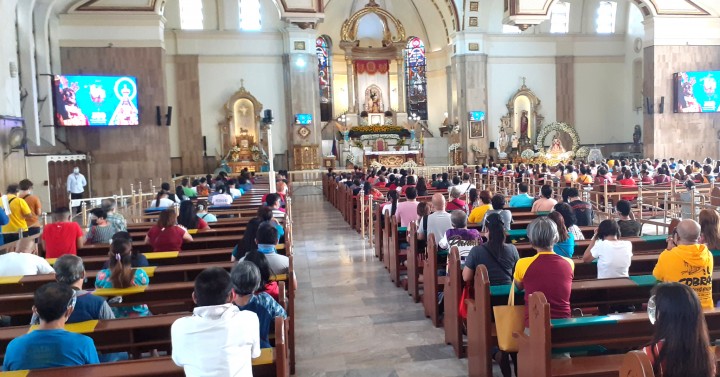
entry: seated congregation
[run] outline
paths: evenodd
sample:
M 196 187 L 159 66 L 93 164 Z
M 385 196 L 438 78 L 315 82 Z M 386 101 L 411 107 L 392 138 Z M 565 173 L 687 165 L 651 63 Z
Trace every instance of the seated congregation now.
M 720 318 L 714 310 L 720 296 L 719 286 L 713 285 L 715 258 L 720 256 L 720 213 L 711 202 L 718 196 L 714 184 L 718 169 L 711 160 L 683 162 L 670 160 L 580 162 L 572 161 L 557 166 L 496 164 L 458 168 L 427 169 L 357 168 L 349 172 L 328 171 L 323 180 L 324 197 L 343 213 L 345 220 L 367 238 L 397 287 L 403 287 L 415 302 L 422 302 L 425 314 L 436 327 L 444 326 L 445 342 L 451 345 L 457 357 L 468 357 L 468 376 L 616 376 L 642 372 L 657 376 L 715 376 L 717 371 L 714 343 L 720 336 Z
M 292 236 L 287 179 L 284 174 L 277 174 L 276 192 L 271 192 L 267 177 L 244 172 L 236 180 L 225 174 L 199 179 L 193 187 L 182 187 L 191 179 L 183 178 L 176 191 L 170 192 L 170 183 L 164 183 L 141 219 L 126 219 L 115 199 L 104 199 L 100 207 L 87 211 L 91 223 L 84 230 L 69 208 L 53 210 L 52 222 L 45 224 L 37 218 L 40 212 L 15 184 L 8 188 L 11 200 L 3 231 L 7 243 L 0 250 L 0 336 L 2 367 L 0 374 L 18 372 L 28 376 L 65 375 L 142 376 L 289 376 L 294 370 L 294 293 L 297 287 L 292 260 Z M 27 231 L 36 224 L 37 232 Z

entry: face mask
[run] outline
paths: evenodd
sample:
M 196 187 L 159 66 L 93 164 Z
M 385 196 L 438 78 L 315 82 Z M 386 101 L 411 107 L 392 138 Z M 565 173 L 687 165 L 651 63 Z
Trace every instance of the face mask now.
M 655 296 L 652 296 L 649 300 L 647 304 L 647 313 L 651 324 L 654 325 L 656 321 L 656 309 Z
M 79 172 L 79 170 L 80 169 L 77 168 L 73 169 L 73 173 L 76 174 L 80 173 Z

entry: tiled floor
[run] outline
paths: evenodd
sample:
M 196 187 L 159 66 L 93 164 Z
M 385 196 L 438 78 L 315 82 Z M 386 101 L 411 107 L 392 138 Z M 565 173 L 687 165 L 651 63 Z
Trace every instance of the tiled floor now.
M 297 377 L 361 377 L 410 376 L 415 377 L 467 376 L 467 360 L 457 360 L 449 346 L 445 345 L 443 329 L 435 329 L 424 315 L 420 304 L 413 303 L 407 293 L 390 282 L 389 275 L 360 235 L 346 224 L 337 210 L 324 200 L 315 188 L 306 187 L 293 194 L 293 205 L 295 252 L 295 265 L 299 285 L 296 300 L 296 331 Z

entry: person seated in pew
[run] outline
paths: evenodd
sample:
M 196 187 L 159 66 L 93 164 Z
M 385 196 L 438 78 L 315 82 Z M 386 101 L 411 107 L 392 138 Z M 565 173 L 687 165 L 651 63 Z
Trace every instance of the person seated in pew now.
M 654 325 L 654 333 L 650 344 L 642 349 L 647 354 L 652 364 L 656 377 L 684 377 L 688 376 L 711 377 L 716 375 L 716 357 L 710 343 L 708 329 L 703 312 L 703 308 L 697 296 L 688 285 L 677 283 L 663 283 L 653 288 L 652 295 L 647 306 L 647 311 L 650 322 Z
M 180 204 L 179 213 L 177 219 L 177 223 L 186 229 L 209 230 L 210 228 L 208 224 L 202 219 L 198 217 L 196 212 L 195 205 L 190 201 L 185 201 Z
M 538 217 L 529 224 L 527 230 L 528 237 L 533 248 L 537 250 L 537 254 L 533 256 L 519 259 L 515 267 L 513 278 L 517 288 L 524 290 L 524 296 L 525 302 L 529 302 L 529 296 L 533 293 L 538 291 L 543 292 L 550 306 L 551 319 L 571 318 L 570 296 L 574 270 L 574 264 L 572 259 L 559 255 L 552 250 L 559 239 L 558 227 L 555 222 L 548 217 Z M 525 309 L 525 333 L 529 332 L 528 307 L 526 304 Z
M 224 186 L 218 186 L 218 187 L 210 199 L 213 206 L 230 206 L 233 202 L 233 198 L 230 194 L 226 193 L 226 190 Z
M 281 207 L 282 202 L 281 201 L 281 197 L 276 193 L 267 194 L 265 201 L 265 205 L 273 210 L 273 217 L 279 218 L 283 218 L 285 215 L 285 209 Z
M 474 209 L 475 208 L 480 205 L 479 195 L 479 191 L 475 188 L 471 188 L 468 192 L 467 201 L 469 213 L 470 215 Z
M 40 369 L 70 366 L 75 366 L 99 363 L 98 355 L 93 339 L 87 336 L 70 332 L 64 329 L 65 324 L 72 314 L 77 300 L 75 291 L 65 284 L 50 282 L 35 290 L 33 310 L 39 316 L 39 327 L 33 331 L 12 340 L 7 347 L 3 364 L 3 371 L 7 372 L 11 371 Z
M 131 262 L 132 268 L 148 267 L 149 263 L 145 255 L 132 248 L 132 237 L 130 233 L 126 232 L 117 232 L 112 238 L 110 243 L 119 242 L 129 242 L 132 249 Z M 103 269 L 107 269 L 109 266 L 109 260 L 103 264 Z
M 18 247 L 13 251 L 7 249 L 0 249 L 0 277 L 49 274 L 54 273 L 53 269 L 45 259 L 32 253 L 35 249 L 33 239 L 29 238 L 24 238 L 18 241 Z M 30 247 L 20 247 L 23 241 L 28 242 Z
M 479 192 L 480 205 L 475 207 L 470 213 L 468 217 L 468 223 L 480 223 L 483 219 L 487 211 L 492 209 L 491 201 L 492 193 L 487 190 L 483 190 Z
M 279 301 L 279 287 L 276 281 L 271 280 L 271 277 L 275 277 L 277 276 L 272 270 L 266 256 L 262 253 L 256 250 L 252 250 L 246 254 L 243 260 L 251 262 L 257 266 L 260 272 L 261 278 L 261 283 L 260 287 L 256 293 L 266 292 L 270 295 L 277 301 Z
M 249 176 L 244 174 L 243 173 L 238 180 L 238 188 L 243 190 L 245 192 L 243 193 L 248 193 L 252 190 L 253 186 L 253 185 L 249 180 Z
M 443 237 L 446 231 L 452 227 L 451 216 L 446 210 L 445 205 L 445 198 L 441 193 L 437 193 L 432 196 L 433 213 L 429 215 L 427 221 L 421 221 L 418 225 L 417 238 L 420 240 L 427 240 L 430 233 L 434 235 L 436 242 L 439 242 Z
M 233 178 L 227 182 L 228 192 L 232 197 L 234 199 L 240 198 L 243 194 L 241 190 L 237 188 L 236 187 L 236 182 Z
M 181 202 L 186 200 L 190 200 L 190 198 L 189 197 L 185 195 L 185 192 L 182 186 L 178 185 L 175 189 L 175 198 Z
M 553 190 L 551 186 L 546 184 L 541 187 L 541 197 L 535 200 L 531 208 L 531 212 L 550 212 L 557 203 L 557 201 L 552 197 L 553 193 Z
M 554 211 L 560 213 L 562 216 L 565 224 L 569 233 L 573 234 L 575 240 L 585 240 L 585 236 L 577 225 L 577 219 L 573 211 L 571 206 L 566 202 L 562 202 L 555 205 L 553 208 Z
M 112 238 L 113 235 L 118 231 L 115 226 L 107 221 L 107 215 L 105 211 L 100 208 L 93 208 L 90 212 L 91 225 L 86 235 L 86 244 L 108 244 Z
M 452 189 L 452 188 L 460 186 L 461 180 L 459 176 L 454 176 L 451 181 L 452 184 L 448 187 L 448 194 L 450 194 Z M 462 191 L 461 194 L 462 196 Z M 458 189 L 459 191 L 459 188 Z
M 510 230 L 510 225 L 512 222 L 512 214 L 508 209 L 504 209 L 505 203 L 505 196 L 501 194 L 497 194 L 492 197 L 491 201 L 492 209 L 487 211 L 482 221 L 483 227 L 484 228 L 487 217 L 492 214 L 498 214 L 502 219 L 505 226 L 505 230 L 508 231 Z
M 372 195 L 373 200 L 379 200 L 383 198 L 384 198 L 384 196 L 381 191 L 373 187 L 370 183 L 371 182 L 365 182 L 363 185 L 363 190 L 366 196 L 368 195 Z
M 623 200 L 619 200 L 616 204 L 616 209 L 619 216 L 618 223 L 620 230 L 621 237 L 633 237 L 640 236 L 642 231 L 642 224 L 636 221 L 633 214 L 631 210 L 631 205 L 629 201 Z
M 178 195 L 177 187 L 175 191 L 171 191 L 171 187 L 169 182 L 163 182 L 161 185 L 161 190 L 167 192 L 168 194 L 168 199 L 176 203 L 180 203 L 183 199 L 182 198 L 183 195 Z M 180 187 L 182 186 L 177 186 Z M 103 207 L 105 210 L 104 206 Z
M 690 219 L 684 219 L 678 224 L 674 232 L 668 239 L 667 249 L 661 253 L 652 274 L 658 281 L 667 282 L 679 282 L 690 286 L 697 294 L 704 308 L 708 309 L 714 307 L 712 295 L 712 278 L 714 259 L 706 245 L 700 243 L 701 228 L 698 223 Z
M 197 198 L 197 194 L 195 190 L 191 187 L 189 178 L 183 178 L 181 181 L 181 186 L 182 184 L 184 196 L 188 199 L 190 199 Z
M 118 232 L 127 230 L 127 222 L 123 215 L 117 212 L 117 203 L 115 199 L 111 198 L 106 198 L 101 201 L 101 208 L 106 211 L 107 217 L 107 221 L 115 227 Z
M 145 242 L 151 245 L 154 252 L 169 251 L 180 251 L 184 241 L 191 242 L 193 238 L 184 227 L 178 225 L 176 215 L 174 209 L 166 209 L 159 214 L 157 224 L 150 228 L 145 238 Z
M 472 247 L 463 247 L 469 242 L 461 242 L 464 241 L 469 241 L 473 243 L 477 243 L 482 244 L 482 240 L 480 236 L 480 232 L 476 229 L 467 229 L 467 218 L 465 213 L 460 210 L 455 210 L 450 213 L 452 228 L 448 229 L 438 243 L 441 249 L 445 249 L 449 250 L 452 246 L 457 246 L 460 250 L 460 257 L 462 262 L 464 262 L 465 258 Z
M 597 173 L 594 180 L 594 184 L 602 186 L 606 183 L 609 185 L 613 183 L 613 180 L 607 168 L 601 166 L 597 169 Z
M 127 288 L 134 286 L 147 286 L 149 283 L 149 278 L 146 272 L 142 268 L 132 268 L 132 244 L 127 240 L 117 239 L 110 245 L 109 260 L 109 267 L 98 272 L 96 277 L 95 288 L 114 288 L 118 289 Z M 126 306 L 112 308 L 115 317 L 120 318 L 149 316 L 151 313 L 146 305 L 135 305 L 130 307 Z
M 387 180 L 384 175 L 380 175 L 377 179 L 377 180 L 374 184 L 375 187 L 386 187 L 387 181 Z
M 289 273 L 289 259 L 287 256 L 278 254 L 276 248 L 278 241 L 277 230 L 271 223 L 266 222 L 259 225 L 255 239 L 257 244 L 255 250 L 265 255 L 272 273 L 277 275 Z M 297 288 L 297 283 L 294 275 L 292 276 L 294 288 Z
M 446 210 L 450 212 L 456 210 L 460 210 L 467 214 L 469 210 L 466 202 L 460 199 L 462 193 L 459 188 L 456 186 L 450 188 L 449 200 L 446 206 Z
M 579 184 L 584 185 L 592 185 L 593 181 L 592 173 L 590 171 L 588 167 L 580 167 L 579 171 L 580 173 L 577 178 L 576 182 Z
M 629 277 L 629 268 L 631 264 L 632 254 L 632 242 L 620 239 L 620 230 L 616 221 L 611 219 L 606 219 L 600 223 L 590 243 L 583 254 L 583 262 L 590 263 L 597 258 L 597 279 Z
M 175 203 L 175 202 L 169 199 L 169 195 L 166 191 L 160 190 L 157 194 L 155 199 L 151 203 L 152 208 L 167 208 L 172 207 Z
M 389 190 L 386 195 L 386 203 L 382 203 L 382 210 L 381 212 L 383 216 L 395 216 L 397 209 L 399 197 L 399 193 L 395 190 Z
M 232 376 L 252 377 L 252 359 L 261 356 L 260 327 L 258 316 L 250 311 L 242 311 L 233 303 L 235 296 L 230 275 L 224 268 L 212 267 L 204 270 L 196 277 L 192 297 L 197 306 L 193 311 L 193 315 L 177 319 L 171 326 L 172 358 L 176 365 L 183 367 L 186 377 Z
M 207 179 L 204 177 L 199 180 L 199 181 L 197 185 L 195 185 L 196 192 L 198 197 L 205 197 L 209 196 L 210 192 L 210 188 Z
M 555 223 L 558 233 L 558 239 L 554 245 L 553 250 L 554 252 L 563 257 L 572 258 L 574 253 L 575 241 L 574 235 L 568 232 L 561 214 L 555 211 L 550 213 L 547 217 Z
M 527 183 L 522 182 L 518 184 L 518 194 L 511 197 L 509 203 L 509 207 L 514 208 L 531 208 L 535 199 L 528 194 L 528 187 Z
M 234 302 L 241 311 L 247 311 L 254 312 L 257 316 L 259 320 L 259 328 L 260 344 L 261 348 L 270 348 L 269 335 L 271 329 L 271 325 L 275 317 L 280 317 L 287 318 L 287 314 L 282 306 L 266 292 L 256 293 L 261 285 L 261 281 L 260 272 L 256 265 L 247 261 L 241 261 L 232 269 L 231 276 L 233 290 L 235 294 Z
M 416 200 L 417 196 L 417 191 L 413 184 L 413 186 L 407 188 L 406 195 L 407 200 L 403 202 L 397 203 L 397 207 L 395 213 L 395 217 L 400 227 L 408 227 L 411 221 L 417 221 L 417 209 L 418 201 Z
M 439 183 L 435 186 L 438 189 L 447 189 L 451 186 L 451 182 L 449 181 L 449 177 L 448 173 L 442 173 L 441 179 Z
M 76 255 L 77 249 L 83 246 L 85 242 L 85 236 L 78 223 L 71 221 L 71 213 L 69 208 L 65 207 L 59 207 L 54 210 L 52 216 L 53 222 L 44 226 L 42 234 L 40 238 L 42 247 L 45 251 L 45 258 L 57 258 L 65 254 Z
M 207 223 L 217 222 L 217 218 L 215 215 L 208 212 L 208 204 L 206 200 L 198 200 L 195 208 L 196 216 Z
M 576 220 L 575 225 L 580 226 L 591 226 L 593 223 L 594 214 L 591 204 L 582 200 L 577 189 L 573 187 L 565 188 L 565 192 L 568 198 L 567 202 L 570 206 L 575 216 Z
M 709 209 L 703 209 L 699 215 L 699 222 L 701 229 L 701 238 L 700 242 L 704 243 L 712 251 L 720 251 L 720 215 L 717 211 Z
M 406 195 L 406 192 L 408 188 L 414 188 L 417 190 L 416 186 L 416 182 L 414 177 L 412 176 L 408 176 L 406 179 L 406 184 L 401 187 L 401 195 Z
M 82 259 L 74 255 L 63 255 L 57 259 L 54 265 L 55 277 L 57 282 L 68 286 L 75 291 L 76 303 L 73 311 L 65 323 L 74 323 L 92 320 L 111 319 L 115 319 L 115 316 L 111 308 L 103 297 L 97 296 L 88 291 L 83 289 L 83 285 L 86 275 L 84 265 Z M 37 312 L 33 312 L 30 325 L 36 325 L 40 323 L 40 319 Z
M 485 224 L 488 234 L 488 242 L 473 247 L 470 251 L 466 259 L 462 274 L 464 282 L 471 282 L 474 277 L 476 267 L 481 264 L 485 265 L 488 271 L 489 279 L 491 285 L 508 285 L 512 283 L 513 277 L 513 271 L 519 258 L 519 254 L 515 245 L 509 243 L 505 243 L 506 234 L 504 221 L 499 214 L 495 213 L 487 216 Z
M 256 241 L 257 232 L 260 226 L 265 223 L 269 223 L 274 226 L 278 233 L 278 243 L 285 233 L 283 226 L 278 223 L 276 219 L 274 219 L 272 209 L 266 206 L 262 206 L 258 208 L 257 216 L 249 221 L 247 225 L 242 239 L 234 248 L 231 254 L 231 261 L 238 261 L 249 251 L 258 249 Z

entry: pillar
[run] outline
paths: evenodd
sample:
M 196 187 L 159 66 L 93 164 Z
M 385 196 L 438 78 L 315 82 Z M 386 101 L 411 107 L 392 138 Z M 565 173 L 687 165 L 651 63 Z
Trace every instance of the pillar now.
M 454 73 L 458 113 L 456 115 L 459 122 L 461 135 L 461 147 L 463 151 L 463 159 L 470 164 L 474 163 L 474 153 L 471 149 L 472 145 L 476 145 L 482 153 L 488 153 L 489 143 L 487 124 L 489 117 L 487 101 L 487 55 L 483 53 L 472 53 L 473 47 L 468 49 L 457 47 L 458 54 L 452 56 L 451 63 L 454 68 Z M 469 111 L 486 111 L 485 137 L 476 139 L 469 139 Z M 462 38 L 458 43 L 473 44 L 464 42 L 466 38 Z
M 356 106 L 355 89 L 356 83 L 354 65 L 350 58 L 346 57 L 347 73 L 347 82 L 348 104 L 348 112 L 357 112 Z
M 398 96 L 398 108 L 397 113 L 403 113 L 407 112 L 406 107 L 405 93 L 406 87 L 405 80 L 404 63 L 403 59 L 396 59 L 397 68 Z
M 556 118 L 558 122 L 564 122 L 575 128 L 575 102 L 574 63 L 574 56 L 556 56 Z M 568 146 L 572 144 L 572 139 L 569 134 L 562 133 L 561 138 L 563 145 Z

